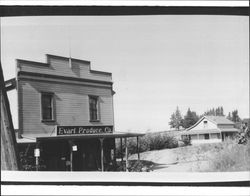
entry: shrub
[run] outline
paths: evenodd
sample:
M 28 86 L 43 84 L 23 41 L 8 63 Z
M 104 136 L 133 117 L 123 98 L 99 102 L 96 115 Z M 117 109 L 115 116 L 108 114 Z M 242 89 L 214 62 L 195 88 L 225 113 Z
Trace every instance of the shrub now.
M 220 148 L 218 148 L 214 155 L 210 158 L 209 163 L 209 171 L 249 171 L 250 169 L 250 145 L 249 141 L 248 143 L 244 145 L 238 144 L 234 141 L 226 141 L 221 144 Z
M 36 171 L 35 158 L 33 154 L 31 153 L 25 153 L 24 151 L 20 150 L 19 153 L 20 160 L 21 170 L 26 171 Z M 44 160 L 40 158 L 39 159 L 39 164 L 38 168 L 39 172 L 40 170 L 44 170 L 45 169 Z
M 186 146 L 191 145 L 191 141 L 190 137 L 185 137 L 181 140 L 184 144 L 184 146 Z
M 162 133 L 164 134 L 158 133 L 149 133 L 151 134 L 147 134 L 139 139 L 139 152 L 143 152 L 151 150 L 158 150 L 168 148 L 174 148 L 178 147 L 178 141 L 174 138 L 176 137 L 172 136 Z M 136 138 L 131 138 L 127 139 L 128 150 L 129 154 L 133 154 L 137 153 L 137 143 Z M 120 142 L 118 139 L 116 142 L 116 154 L 119 158 L 121 155 L 121 149 Z M 124 155 L 125 150 L 125 146 L 123 142 L 122 150 Z

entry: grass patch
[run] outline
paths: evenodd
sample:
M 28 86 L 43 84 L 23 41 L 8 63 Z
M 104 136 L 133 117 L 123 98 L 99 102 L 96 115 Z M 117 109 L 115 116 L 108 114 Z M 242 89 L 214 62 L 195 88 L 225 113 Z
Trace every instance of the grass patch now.
M 249 171 L 250 169 L 250 142 L 246 143 L 245 145 L 241 144 L 237 144 L 236 142 L 232 141 L 229 141 L 222 143 L 221 148 L 219 151 L 215 152 L 215 153 L 209 160 L 209 167 L 208 171 L 220 172 L 221 171 L 225 172 L 226 171 Z
M 238 171 L 250 171 L 250 143 L 242 144 L 238 144 L 236 140 L 228 140 L 220 143 L 208 144 L 202 144 L 193 146 L 189 146 L 178 148 L 174 151 L 178 154 L 178 158 L 179 162 L 197 162 L 195 170 L 202 172 L 224 172 L 231 171 L 229 172 Z M 204 168 L 201 164 L 204 164 L 204 161 L 208 163 Z

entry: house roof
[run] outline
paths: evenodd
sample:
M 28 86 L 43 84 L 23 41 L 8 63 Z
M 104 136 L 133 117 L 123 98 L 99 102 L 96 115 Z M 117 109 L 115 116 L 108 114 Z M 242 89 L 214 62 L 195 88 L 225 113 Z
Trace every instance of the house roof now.
M 232 125 L 235 123 L 229 120 L 223 116 L 204 116 L 208 119 L 209 119 L 217 124 L 217 125 L 222 124 L 228 124 Z
M 185 131 L 187 131 L 193 128 L 199 124 L 202 120 L 206 118 L 207 119 L 210 121 L 211 121 L 217 125 L 234 125 L 235 123 L 227 119 L 223 116 L 204 116 L 198 120 L 194 125 L 186 129 Z

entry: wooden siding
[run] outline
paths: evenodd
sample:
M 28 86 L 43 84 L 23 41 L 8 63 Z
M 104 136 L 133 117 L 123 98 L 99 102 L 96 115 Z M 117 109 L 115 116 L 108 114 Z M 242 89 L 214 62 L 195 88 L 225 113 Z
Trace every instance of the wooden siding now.
M 226 125 L 218 125 L 218 128 L 226 129 L 227 128 L 234 128 L 234 125 L 228 124 L 224 124 Z
M 200 123 L 196 125 L 196 126 L 191 129 L 190 128 L 190 132 L 192 130 L 201 130 L 205 129 L 203 130 L 210 129 L 216 129 L 217 127 L 217 125 L 213 122 L 212 122 L 209 120 L 205 118 L 205 120 L 204 118 L 201 122 L 200 120 Z M 207 125 L 205 128 L 204 125 L 204 121 L 207 121 Z
M 30 80 L 26 78 L 19 78 L 18 82 L 19 104 L 19 121 L 20 123 L 19 128 L 25 133 L 30 134 L 34 133 L 41 134 L 50 134 L 53 130 L 56 125 L 68 126 L 73 125 L 87 125 L 114 125 L 113 119 L 112 92 L 112 87 L 94 86 L 83 85 L 79 84 L 77 85 L 68 83 L 58 82 L 53 83 L 48 81 L 35 81 L 35 79 Z M 41 122 L 41 92 L 54 92 L 55 112 L 55 122 Z M 100 122 L 89 122 L 89 104 L 88 95 L 94 95 L 99 96 L 100 102 Z
M 52 56 L 48 56 L 48 62 L 43 64 L 44 63 L 39 63 L 22 60 L 17 60 L 18 71 L 22 71 L 36 73 L 55 75 L 69 77 L 82 78 L 95 80 L 106 81 L 110 81 L 111 83 L 112 79 L 111 74 L 108 74 L 104 72 L 92 71 L 91 71 L 89 62 L 72 60 L 72 67 L 70 67 L 69 59 L 65 58 L 57 58 Z

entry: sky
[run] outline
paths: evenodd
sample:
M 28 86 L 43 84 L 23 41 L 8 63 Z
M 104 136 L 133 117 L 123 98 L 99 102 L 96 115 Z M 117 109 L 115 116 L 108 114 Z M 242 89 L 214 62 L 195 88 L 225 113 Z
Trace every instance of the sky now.
M 9 17 L 1 18 L 1 59 L 5 80 L 15 77 L 16 58 L 41 62 L 46 62 L 46 54 L 50 54 L 69 57 L 70 52 L 73 58 L 91 61 L 91 69 L 112 72 L 115 92 L 114 101 L 115 127 L 117 131 L 163 131 L 169 129 L 170 117 L 178 105 L 183 117 L 189 108 L 200 115 L 213 107 L 223 106 L 226 115 L 234 109 L 238 109 L 240 118 L 249 118 L 249 16 L 173 15 L 154 15 L 152 16 L 53 16 Z M 11 110 L 15 128 L 18 128 L 17 105 L 17 99 L 15 90 L 8 93 L 11 105 Z

